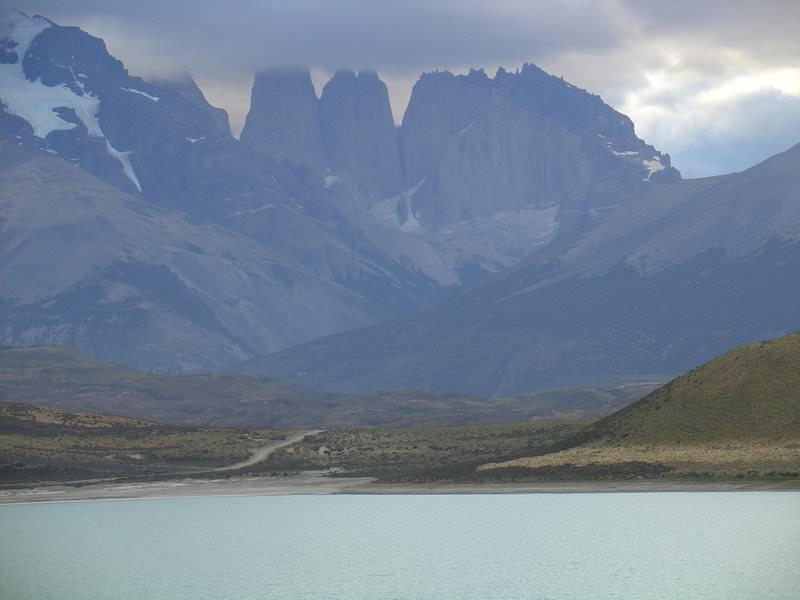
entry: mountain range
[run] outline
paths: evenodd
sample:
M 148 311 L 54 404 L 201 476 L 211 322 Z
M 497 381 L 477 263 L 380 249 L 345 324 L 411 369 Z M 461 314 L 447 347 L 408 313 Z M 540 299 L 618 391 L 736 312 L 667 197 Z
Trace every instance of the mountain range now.
M 368 394 L 342 394 L 319 392 L 280 380 L 248 377 L 240 374 L 171 374 L 149 373 L 118 364 L 96 361 L 72 348 L 39 346 L 35 347 L 0 347 L 0 403 L 54 407 L 64 411 L 81 410 L 140 418 L 144 416 L 169 424 L 183 426 L 216 426 L 267 427 L 276 429 L 378 427 L 427 427 L 508 423 L 556 418 L 585 419 L 607 414 L 640 398 L 657 387 L 658 383 L 648 382 L 603 388 L 576 387 L 522 395 L 489 401 L 482 397 L 454 394 L 431 394 L 409 391 Z
M 637 381 L 679 373 L 737 344 L 799 330 L 800 146 L 741 173 L 684 181 L 668 156 L 637 137 L 632 121 L 592 94 L 528 63 L 515 72 L 424 73 L 416 83 L 401 123 L 395 126 L 386 86 L 374 71 L 338 71 L 317 94 L 307 68 L 268 68 L 255 75 L 249 112 L 239 140 L 231 135 L 226 112 L 210 105 L 189 75 L 170 80 L 145 80 L 128 73 L 101 40 L 77 28 L 9 10 L 0 19 L 0 343 L 15 346 L 58 344 L 78 347 L 94 356 L 156 371 L 229 370 L 288 379 L 325 390 L 356 391 L 415 389 L 496 396 L 570 385 Z
M 423 74 L 414 87 L 400 127 L 394 127 L 387 88 L 374 72 L 337 71 L 317 98 L 308 69 L 266 69 L 255 76 L 250 111 L 240 138 L 267 156 L 303 165 L 318 177 L 327 197 L 344 211 L 382 249 L 414 272 L 422 273 L 447 289 L 474 285 L 507 270 L 525 256 L 557 239 L 570 239 L 602 219 L 625 199 L 633 197 L 657 182 L 681 178 L 668 157 L 636 137 L 632 122 L 595 96 L 545 72 L 529 63 L 513 74 L 501 68 L 492 79 L 482 70 L 473 70 L 464 76 L 441 71 Z
M 411 378 L 419 389 L 464 391 L 490 396 L 558 386 L 574 381 L 588 382 L 678 374 L 738 344 L 783 335 L 800 329 L 800 203 L 800 144 L 742 173 L 698 180 L 672 181 L 628 202 L 578 240 L 563 247 L 542 250 L 501 279 L 469 291 L 414 316 L 314 341 L 252 362 L 249 371 L 283 377 L 328 389 L 368 390 L 404 387 Z
M 60 27 L 45 19 L 12 12 L 3 16 L 0 100 L 5 108 L 0 115 L 3 231 L 0 246 L 5 278 L 50 286 L 37 292 L 4 285 L 3 298 L 7 313 L 1 339 L 7 344 L 58 343 L 76 345 L 101 357 L 122 359 L 150 369 L 212 368 L 326 334 L 396 316 L 431 303 L 440 296 L 439 285 L 403 267 L 374 244 L 294 166 L 267 158 L 231 136 L 220 111 L 208 105 L 192 80 L 149 83 L 128 74 L 121 63 L 109 55 L 102 41 L 74 27 Z M 140 315 L 138 327 L 118 327 L 113 338 L 87 324 L 80 312 L 104 319 L 104 297 L 120 281 L 134 291 L 126 296 Z M 96 209 L 86 206 L 85 188 L 97 196 L 97 209 L 115 212 L 117 221 L 151 210 L 174 222 L 167 237 L 140 224 L 139 228 L 97 216 L 92 225 L 109 235 L 94 234 L 94 244 L 80 245 L 81 237 L 92 233 L 81 221 Z M 56 289 L 45 274 L 28 271 L 26 252 L 69 259 L 72 276 Z M 62 208 L 58 223 L 31 218 L 37 236 L 56 234 L 36 245 L 31 230 L 17 229 L 18 211 L 50 211 L 53 200 Z M 213 229 L 208 238 L 223 236 L 227 240 L 216 278 L 207 274 L 209 252 L 194 243 Z M 172 320 L 177 298 L 187 298 L 204 316 L 190 308 L 181 316 L 178 330 L 158 324 Z M 225 264 L 248 257 L 263 272 L 245 277 Z M 80 309 L 59 300 L 86 288 L 98 290 L 94 296 L 83 296 Z M 72 258 L 61 231 L 71 226 L 81 257 Z M 173 248 L 190 248 L 194 258 L 177 263 L 166 258 Z M 29 176 L 32 161 L 54 174 L 49 178 Z M 219 310 L 236 312 L 241 328 L 228 326 Z M 142 336 L 159 339 L 157 351 L 141 345 Z M 135 237 L 124 249 L 115 229 Z M 163 227 L 160 217 L 149 220 L 148 226 Z M 120 202 L 130 207 L 116 212 L 112 205 Z M 146 248 L 150 256 L 142 256 L 135 247 Z M 20 190 L 21 180 L 32 187 Z M 252 333 L 242 338 L 241 327 Z

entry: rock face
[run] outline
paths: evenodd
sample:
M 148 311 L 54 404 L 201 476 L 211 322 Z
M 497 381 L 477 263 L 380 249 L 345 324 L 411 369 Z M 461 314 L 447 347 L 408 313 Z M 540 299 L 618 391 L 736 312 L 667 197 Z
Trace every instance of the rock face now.
M 399 262 L 447 287 L 478 284 L 503 272 L 533 252 L 552 243 L 568 243 L 602 221 L 623 202 L 660 183 L 681 177 L 670 165 L 670 159 L 637 137 L 631 121 L 598 98 L 530 64 L 513 74 L 500 68 L 493 79 L 480 69 L 460 77 L 445 71 L 424 74 L 415 85 L 400 130 L 395 132 L 385 86 L 372 72 L 339 71 L 326 85 L 319 102 L 320 152 L 316 134 L 317 102 L 307 73 L 295 71 L 291 82 L 279 70 L 256 77 L 249 123 L 280 123 L 281 136 L 273 136 L 265 129 L 249 128 L 243 138 L 266 155 L 311 166 L 324 187 L 327 196 L 363 229 L 372 242 Z M 271 101 L 262 101 L 265 78 L 270 81 Z M 289 152 L 294 139 L 303 149 Z
M 422 182 L 435 166 L 453 138 L 466 130 L 489 100 L 492 93 L 492 82 L 482 70 L 471 70 L 467 76 L 456 76 L 446 70 L 423 74 L 416 83 L 399 132 L 399 143 L 406 185 L 412 187 Z
M 589 195 L 593 178 L 592 165 L 584 153 L 580 139 L 551 120 L 528 114 L 523 109 L 506 99 L 493 94 L 484 106 L 484 112 L 472 121 L 445 147 L 434 168 L 429 171 L 411 207 L 417 219 L 432 229 L 444 228 L 453 224 L 524 208 L 541 209 L 566 206 L 580 206 Z
M 399 136 L 407 186 L 422 184 L 411 207 L 418 220 L 430 230 L 480 217 L 486 217 L 511 210 L 558 207 L 560 233 L 569 235 L 599 220 L 625 198 L 639 194 L 652 181 L 676 178 L 680 175 L 670 166 L 669 159 L 635 136 L 632 122 L 596 97 L 531 65 L 525 65 L 520 72 L 511 74 L 500 68 L 493 80 L 479 70 L 462 77 L 440 72 L 423 76 L 415 86 Z
M 665 182 L 630 200 L 574 244 L 542 251 L 501 279 L 408 318 L 318 340 L 252 363 L 252 372 L 293 378 L 298 382 L 339 390 L 365 390 L 401 388 L 460 391 L 493 395 L 570 385 L 668 376 L 683 372 L 737 345 L 800 330 L 800 282 L 795 274 L 800 271 L 800 144 L 744 172 L 712 178 Z
M 286 68 L 265 70 L 256 75 L 251 96 L 251 105 L 240 139 L 264 154 L 279 160 L 287 159 L 299 165 L 307 165 L 317 168 L 323 168 L 327 162 L 322 140 L 319 102 L 307 70 Z
M 264 155 L 277 160 L 287 159 L 296 164 L 311 168 L 328 188 L 335 183 L 345 187 L 347 198 L 340 199 L 343 206 L 364 210 L 373 202 L 400 193 L 402 186 L 396 132 L 386 86 L 373 71 L 338 71 L 324 87 L 321 98 L 317 98 L 308 70 L 273 68 L 258 73 L 253 84 L 251 105 L 241 139 Z
M 355 217 L 372 240 L 395 258 L 447 286 L 476 285 L 501 273 L 550 243 L 569 243 L 610 215 L 622 203 L 681 175 L 671 167 L 669 158 L 637 138 L 630 120 L 603 103 L 601 99 L 527 64 L 517 74 L 500 69 L 493 79 L 477 69 L 462 77 L 446 72 L 425 73 L 416 84 L 397 139 L 406 191 L 375 203 Z M 335 189 L 353 195 L 350 189 Z
M 322 120 L 322 136 L 332 168 L 353 174 L 360 184 L 375 187 L 366 193 L 378 198 L 394 195 L 401 190 L 400 166 L 397 145 L 397 138 L 386 86 L 373 71 L 363 71 L 356 75 L 351 71 L 338 71 L 324 87 L 320 101 Z

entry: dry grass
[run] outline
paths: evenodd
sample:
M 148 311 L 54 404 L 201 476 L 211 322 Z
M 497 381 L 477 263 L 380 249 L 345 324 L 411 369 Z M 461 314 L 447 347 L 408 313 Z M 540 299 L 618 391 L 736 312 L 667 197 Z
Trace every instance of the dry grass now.
M 526 468 L 530 469 L 571 466 L 575 467 L 616 465 L 635 462 L 668 466 L 674 476 L 689 475 L 702 472 L 723 475 L 786 473 L 796 473 L 800 471 L 800 438 L 796 441 L 779 444 L 756 443 L 740 444 L 670 446 L 576 447 L 555 453 L 523 458 L 499 463 L 488 463 L 479 467 L 479 471 L 509 468 Z
M 594 423 L 565 443 L 559 452 L 501 462 L 486 463 L 479 468 L 480 473 L 494 473 L 559 469 L 563 470 L 615 468 L 634 465 L 664 468 L 672 477 L 700 473 L 718 476 L 798 475 L 800 471 L 800 333 L 774 340 L 741 346 L 677 378 L 641 400 Z
M 176 467 L 209 467 L 226 465 L 247 458 L 253 450 L 286 437 L 290 433 L 271 430 L 173 427 L 136 419 L 15 404 L 0 403 L 0 481 L 18 481 L 42 479 L 56 480 L 102 476 L 155 473 L 174 471 Z
M 383 476 L 389 473 L 403 472 L 412 478 L 411 473 L 469 463 L 473 467 L 481 462 L 502 457 L 519 456 L 559 441 L 581 429 L 587 421 L 573 420 L 544 420 L 512 425 L 398 429 L 367 429 L 331 431 L 316 435 L 290 447 L 277 452 L 262 467 L 266 469 L 313 470 L 320 469 L 334 469 Z

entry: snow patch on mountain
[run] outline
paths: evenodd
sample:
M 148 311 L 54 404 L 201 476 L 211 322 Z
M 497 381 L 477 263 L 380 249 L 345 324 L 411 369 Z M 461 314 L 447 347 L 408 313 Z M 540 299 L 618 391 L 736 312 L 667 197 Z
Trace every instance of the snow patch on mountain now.
M 404 203 L 404 212 L 406 216 L 405 221 L 401 226 L 401 230 L 408 232 L 423 232 L 424 228 L 418 219 L 413 206 L 413 198 L 425 181 L 424 177 L 416 186 L 404 192 L 400 196 L 399 203 Z M 398 214 L 396 209 L 395 214 Z
M 7 56 L 12 62 L 0 63 L 0 99 L 8 113 L 22 118 L 30 124 L 36 136 L 42 138 L 56 130 L 66 130 L 74 128 L 75 124 L 64 120 L 52 110 L 59 105 L 75 109 L 76 115 L 80 108 L 84 114 L 93 108 L 85 103 L 74 103 L 70 97 L 76 95 L 64 86 L 46 87 L 40 81 L 30 82 L 24 74 L 23 62 L 34 39 L 51 25 L 45 20 L 37 17 L 32 18 L 16 11 L 12 11 L 2 16 L 0 23 L 0 39 L 10 41 L 6 46 L 8 54 L 14 53 L 15 57 Z
M 558 231 L 557 205 L 546 209 L 526 208 L 500 212 L 490 217 L 481 217 L 459 222 L 441 229 L 428 229 L 421 224 L 414 213 L 412 199 L 423 184 L 424 179 L 417 186 L 373 206 L 368 213 L 351 215 L 365 231 L 372 241 L 407 268 L 423 274 L 445 287 L 463 285 L 462 272 L 479 270 L 489 274 L 498 273 L 515 265 L 521 259 L 550 242 Z
M 652 159 L 648 160 L 643 160 L 642 163 L 646 166 L 648 170 L 648 174 L 644 179 L 644 181 L 648 181 L 653 174 L 664 170 L 665 168 L 657 156 Z
M 119 152 L 106 138 L 106 145 L 108 153 L 115 158 L 121 163 L 125 175 L 135 186 L 139 192 L 142 192 L 142 188 L 129 157 L 131 151 Z
M 38 16 L 32 17 L 20 11 L 14 10 L 7 10 L 0 12 L 0 38 L 5 39 L 9 39 L 17 45 L 11 50 L 17 53 L 18 63 L 21 63 L 34 39 L 43 31 L 52 25 L 48 20 Z
M 132 88 L 120 87 L 121 90 L 140 95 L 154 102 L 158 102 L 160 98 L 149 94 L 140 90 Z
M 468 132 L 473 126 L 477 120 L 477 117 L 471 121 L 467 126 L 458 132 L 458 135 L 462 135 Z
M 407 213 L 407 218 L 405 222 L 401 227 L 402 230 L 408 232 L 422 232 L 424 229 L 417 218 L 414 212 L 413 208 L 406 199 Z
M 333 175 L 325 175 L 323 179 L 323 188 L 328 188 L 336 184 L 339 180 L 339 176 Z
M 0 100 L 7 113 L 24 119 L 31 127 L 35 136 L 43 140 L 53 131 L 66 131 L 76 128 L 78 124 L 66 120 L 59 114 L 59 110 L 70 109 L 86 128 L 89 136 L 106 140 L 108 154 L 119 161 L 125 174 L 141 193 L 141 186 L 129 158 L 130 153 L 117 150 L 104 135 L 97 117 L 100 106 L 100 98 L 86 91 L 83 83 L 70 67 L 79 94 L 63 84 L 48 87 L 39 78 L 31 82 L 24 73 L 23 62 L 35 38 L 52 25 L 42 17 L 32 17 L 13 10 L 0 18 L 0 40 L 10 41 L 11 51 L 17 55 L 14 62 L 0 63 Z

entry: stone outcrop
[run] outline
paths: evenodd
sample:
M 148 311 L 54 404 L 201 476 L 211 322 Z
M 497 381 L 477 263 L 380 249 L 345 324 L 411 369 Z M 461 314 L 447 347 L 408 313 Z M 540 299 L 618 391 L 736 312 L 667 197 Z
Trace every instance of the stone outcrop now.
M 423 74 L 414 87 L 401 127 L 395 129 L 386 87 L 374 72 L 338 71 L 325 86 L 318 101 L 307 71 L 273 69 L 257 75 L 253 90 L 253 102 L 242 139 L 266 155 L 313 167 L 326 188 L 337 184 L 328 194 L 340 206 L 354 213 L 374 212 L 376 205 L 404 192 L 397 205 L 400 227 L 414 222 L 429 231 L 521 210 L 557 209 L 559 235 L 573 238 L 603 218 L 624 199 L 640 193 L 652 181 L 679 178 L 668 158 L 637 137 L 631 120 L 604 103 L 602 99 L 528 64 L 514 74 L 500 68 L 492 79 L 481 69 L 457 76 L 446 71 Z
M 323 140 L 331 168 L 351 173 L 360 181 L 375 188 L 375 192 L 388 196 L 401 191 L 401 182 L 396 130 L 392 116 L 387 88 L 373 71 L 362 71 L 357 75 L 350 71 L 338 71 L 324 87 L 320 101 Z
M 399 132 L 399 145 L 405 180 L 408 187 L 413 187 L 429 174 L 441 155 L 445 152 L 451 139 L 468 129 L 491 96 L 492 83 L 483 70 L 473 70 L 466 76 L 456 76 L 446 70 L 423 74 L 416 83 Z
M 330 185 L 336 182 L 340 204 L 363 209 L 380 200 L 401 192 L 403 185 L 397 141 L 397 136 L 386 86 L 373 71 L 338 71 L 324 87 L 320 99 L 316 94 L 308 70 L 295 68 L 271 68 L 258 73 L 253 84 L 251 107 L 240 139 L 263 154 L 276 160 L 287 159 L 297 165 L 309 168 Z
M 501 96 L 493 94 L 465 131 L 456 134 L 442 150 L 435 167 L 427 173 L 420 195 L 415 195 L 414 206 L 417 218 L 430 227 L 435 228 L 524 208 L 544 209 L 560 204 L 577 204 L 588 196 L 591 186 L 591 163 L 584 154 L 579 137 L 565 131 L 551 120 L 528 114 L 521 108 Z
M 325 166 L 326 160 L 322 142 L 319 103 L 308 70 L 293 68 L 274 68 L 259 72 L 255 77 L 251 97 L 251 105 L 240 139 L 264 154 L 279 160 L 287 159 L 299 165 L 306 165 L 318 168 Z
M 398 136 L 406 188 L 421 185 L 415 195 L 411 210 L 425 228 L 435 229 L 512 210 L 558 208 L 560 234 L 573 236 L 608 213 L 624 199 L 640 193 L 649 182 L 680 177 L 670 165 L 669 156 L 660 153 L 637 137 L 631 121 L 595 96 L 531 65 L 525 65 L 520 72 L 510 73 L 501 68 L 492 80 L 482 71 L 474 71 L 459 77 L 447 72 L 424 74 L 415 86 Z

